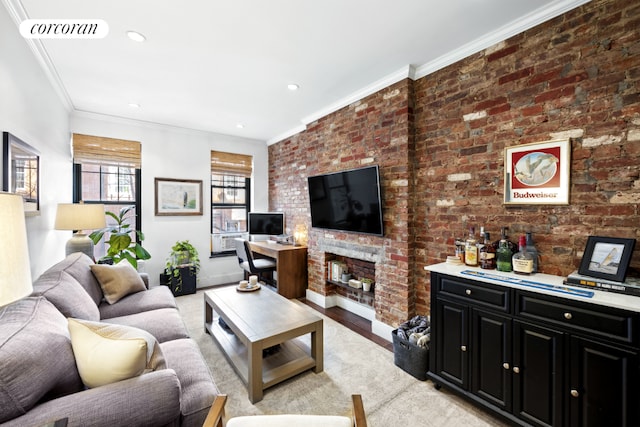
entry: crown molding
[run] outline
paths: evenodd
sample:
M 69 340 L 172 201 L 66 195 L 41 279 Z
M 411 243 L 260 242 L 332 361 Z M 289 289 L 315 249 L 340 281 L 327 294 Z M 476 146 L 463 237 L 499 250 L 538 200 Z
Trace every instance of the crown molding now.
M 411 65 L 407 65 L 392 73 L 331 104 L 301 119 L 302 124 L 268 140 L 266 144 L 271 145 L 276 143 L 305 130 L 308 125 L 313 122 L 351 104 L 407 78 L 415 80 L 415 68 Z
M 430 62 L 417 67 L 415 75 L 417 79 L 421 78 L 481 51 L 490 47 L 515 35 L 519 34 L 540 24 L 591 1 L 592 0 L 560 0 L 548 6 L 542 7 L 516 20 L 493 31 L 478 39 L 444 55 Z
M 29 46 L 52 86 L 54 90 L 62 102 L 67 111 L 73 111 L 74 107 L 71 99 L 52 61 L 40 39 L 24 39 L 25 43 Z M 29 19 L 28 15 L 20 0 L 2 0 L 2 1 L 18 29 L 22 21 Z
M 333 103 L 301 119 L 302 123 L 307 125 L 338 110 L 362 99 L 406 78 L 415 79 L 415 68 L 411 65 L 407 65 L 388 75 Z
M 408 65 L 393 73 L 308 116 L 300 119 L 304 126 L 299 126 L 273 138 L 269 139 L 267 143 L 271 145 L 306 129 L 308 124 L 389 86 L 405 78 L 416 80 L 421 78 L 492 46 L 513 36 L 521 33 L 540 24 L 587 3 L 593 0 L 560 0 L 548 6 L 542 7 L 478 39 L 429 62 L 416 67 Z
M 260 145 L 267 144 L 264 140 L 252 138 L 206 130 L 184 127 L 124 117 L 82 110 L 74 110 L 70 112 L 71 128 L 74 128 L 73 120 L 94 120 L 102 122 L 115 124 L 123 126 L 129 126 L 164 132 L 171 132 L 189 135 L 196 135 L 209 137 L 213 136 L 223 138 L 227 140 L 250 142 Z
M 305 124 L 301 124 L 298 126 L 288 130 L 285 132 L 275 136 L 268 140 L 267 141 L 267 145 L 272 145 L 285 139 L 302 132 L 307 129 L 307 125 Z

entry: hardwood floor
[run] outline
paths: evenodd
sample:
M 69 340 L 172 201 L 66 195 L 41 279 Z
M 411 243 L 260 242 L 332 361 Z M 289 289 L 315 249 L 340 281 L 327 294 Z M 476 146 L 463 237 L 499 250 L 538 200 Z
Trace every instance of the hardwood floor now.
M 335 321 L 347 327 L 355 332 L 380 345 L 388 350 L 393 352 L 393 347 L 392 343 L 372 333 L 371 325 L 370 321 L 350 312 L 339 307 L 324 308 L 303 298 L 299 300 Z

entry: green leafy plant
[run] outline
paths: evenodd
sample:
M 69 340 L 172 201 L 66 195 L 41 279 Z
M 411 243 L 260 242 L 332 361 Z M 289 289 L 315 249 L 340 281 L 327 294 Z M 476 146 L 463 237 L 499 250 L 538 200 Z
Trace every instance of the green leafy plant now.
M 149 252 L 144 249 L 139 242 L 144 241 L 144 234 L 140 231 L 136 229 L 137 242 L 132 240 L 131 235 L 132 229 L 129 221 L 136 216 L 128 214 L 136 207 L 132 205 L 124 207 L 120 210 L 118 215 L 108 211 L 104 213 L 115 220 L 115 225 L 109 225 L 102 229 L 92 232 L 89 236 L 96 245 L 103 237 L 105 233 L 109 233 L 109 239 L 104 241 L 108 245 L 107 254 L 99 260 L 102 262 L 116 264 L 126 259 L 137 270 L 138 260 L 146 260 L 151 258 Z
M 176 242 L 172 247 L 169 257 L 167 259 L 165 266 L 165 274 L 170 277 L 173 276 L 176 282 L 176 292 L 180 292 L 182 289 L 182 276 L 180 272 L 181 267 L 189 267 L 189 273 L 197 275 L 200 269 L 200 261 L 198 251 L 188 240 Z

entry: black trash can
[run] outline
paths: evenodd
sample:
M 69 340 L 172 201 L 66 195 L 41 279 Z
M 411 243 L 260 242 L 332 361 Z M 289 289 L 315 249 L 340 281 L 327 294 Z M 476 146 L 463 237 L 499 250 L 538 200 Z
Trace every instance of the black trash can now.
M 419 380 L 423 381 L 427 379 L 427 373 L 429 366 L 429 349 L 426 347 L 421 347 L 397 335 L 397 328 L 392 333 L 394 356 L 394 364 L 399 367 Z

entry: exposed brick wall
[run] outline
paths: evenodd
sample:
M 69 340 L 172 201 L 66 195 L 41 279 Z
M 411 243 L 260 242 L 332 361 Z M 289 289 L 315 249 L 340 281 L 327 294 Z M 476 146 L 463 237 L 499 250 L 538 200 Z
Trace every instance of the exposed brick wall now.
M 407 315 L 415 311 L 415 262 L 410 233 L 410 213 L 413 190 L 413 175 L 410 157 L 413 153 L 412 101 L 413 81 L 405 80 L 340 110 L 309 125 L 307 130 L 269 148 L 270 209 L 286 211 L 286 221 L 291 230 L 303 223 L 308 231 L 308 259 L 309 289 L 325 296 L 334 292 L 336 287 L 326 286 L 326 263 L 332 254 L 325 246 L 346 248 L 350 251 L 361 247 L 366 251 L 374 247 L 379 258 L 376 262 L 375 285 L 375 303 L 376 319 L 393 325 L 406 319 Z M 379 165 L 383 197 L 384 237 L 311 229 L 306 177 L 320 174 L 373 165 Z
M 384 265 L 376 271 L 376 319 L 394 325 L 416 313 L 429 313 L 429 280 L 422 266 L 442 261 L 453 252 L 454 237 L 461 236 L 470 225 L 483 226 L 497 239 L 501 225 L 509 226 L 512 238 L 531 230 L 541 255 L 540 271 L 565 276 L 578 267 L 588 235 L 640 238 L 640 3 L 621 0 L 596 0 L 416 81 L 404 81 L 313 123 L 306 131 L 270 147 L 270 208 L 285 210 L 288 224 L 302 223 L 309 227 L 309 287 L 324 295 L 324 261 L 314 249 L 328 238 L 384 248 Z M 310 229 L 306 183 L 306 176 L 371 164 L 380 164 L 385 202 L 385 238 L 367 237 L 345 233 L 326 233 Z M 571 177 L 569 206 L 503 206 L 503 151 L 505 147 L 571 137 Z M 632 266 L 640 267 L 640 243 L 632 257 Z

